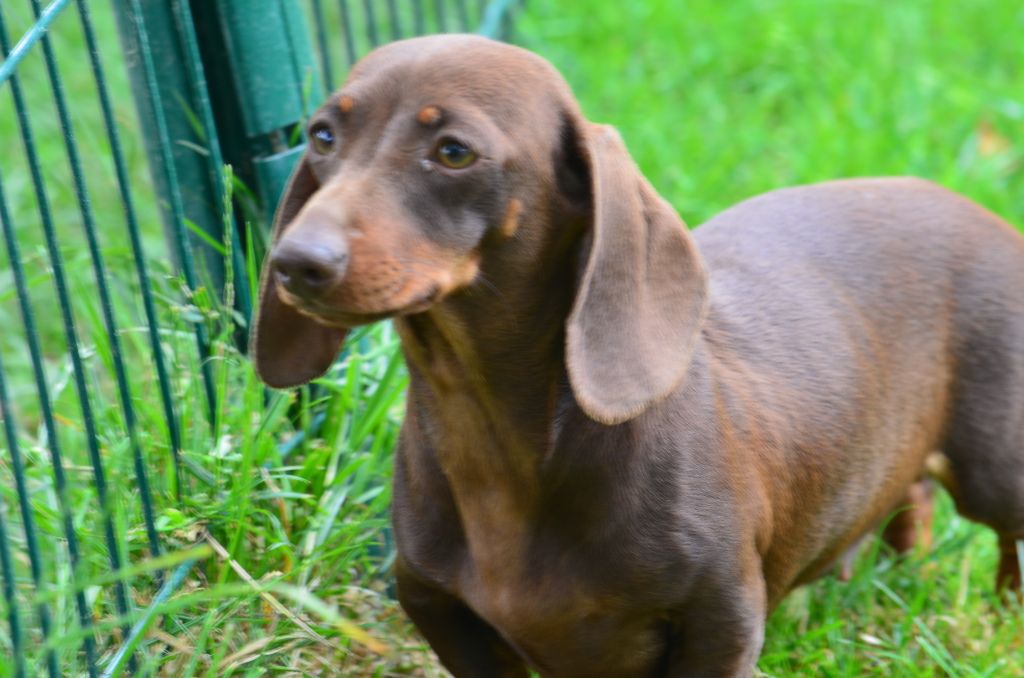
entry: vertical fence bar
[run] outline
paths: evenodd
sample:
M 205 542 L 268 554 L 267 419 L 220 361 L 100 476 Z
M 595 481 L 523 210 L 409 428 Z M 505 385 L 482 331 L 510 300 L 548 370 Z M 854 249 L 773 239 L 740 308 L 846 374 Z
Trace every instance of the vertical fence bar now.
M 207 142 L 207 167 L 216 202 L 222 213 L 226 208 L 225 198 L 226 190 L 224 179 L 224 162 L 221 152 L 221 144 L 213 117 L 203 65 L 199 54 L 193 22 L 186 3 L 181 0 L 173 0 L 175 18 L 186 61 L 187 78 Z M 245 267 L 242 258 L 242 249 L 238 231 L 230 221 L 229 215 L 222 215 L 224 222 L 225 238 L 230 244 L 230 255 L 235 298 L 238 302 L 238 308 L 247 319 L 251 314 L 252 308 L 248 285 L 244 279 Z M 229 281 L 226 274 L 225 282 Z
M 15 574 L 9 546 L 6 524 L 6 507 L 4 502 L 0 502 L 0 574 L 3 580 L 2 585 L 4 600 L 6 605 L 14 665 L 15 678 L 23 678 L 25 674 L 24 652 L 18 603 L 16 597 L 16 591 Z
M 119 193 L 124 211 L 131 250 L 142 297 L 149 341 L 157 374 L 157 378 L 163 411 L 169 432 L 169 440 L 175 472 L 175 495 L 180 500 L 182 482 L 180 452 L 181 448 L 180 433 L 159 333 L 159 323 L 154 304 L 149 272 L 144 251 L 119 133 L 110 100 L 109 92 L 93 28 L 87 0 L 77 0 L 77 7 L 88 50 L 116 175 Z M 141 451 L 133 445 L 133 452 L 138 451 L 134 459 L 136 475 L 140 484 L 140 498 L 152 555 L 159 555 L 160 547 L 155 528 L 151 495 Z
M 378 46 L 380 42 L 375 14 L 374 4 L 374 0 L 363 0 L 364 14 L 364 20 L 369 40 L 372 48 Z
M 515 8 L 519 7 L 522 0 L 491 0 L 487 7 L 477 31 L 478 33 L 487 37 L 498 39 L 506 36 L 511 25 L 511 16 Z
M 396 0 L 387 0 L 387 7 L 390 26 L 390 34 L 392 40 L 399 40 L 402 36 L 399 13 L 397 7 Z
M 0 363 L 0 412 L 3 418 L 5 435 L 15 481 L 26 544 L 28 551 L 31 578 L 36 591 L 40 591 L 42 586 L 42 563 L 39 550 L 34 517 L 26 484 L 24 466 L 15 427 L 15 416 L 12 410 L 8 393 L 4 367 Z M 52 635 L 51 616 L 49 606 L 41 602 L 35 606 L 44 642 L 48 642 Z M 6 238 L 12 231 L 2 187 L 0 185 L 0 218 Z M 55 653 L 51 647 L 46 650 L 46 664 L 51 678 L 57 678 L 60 674 Z M 24 659 L 18 640 L 19 635 L 12 625 L 12 637 L 14 641 L 14 654 L 19 666 L 23 672 Z M 13 569 L 6 563 L 5 570 L 13 587 Z M 16 610 L 13 606 L 15 601 L 12 594 L 10 600 L 12 619 L 16 619 Z M 6 552 L 7 544 L 5 538 L 3 547 Z
M 290 65 L 292 72 L 292 78 L 301 107 L 301 113 L 303 118 L 309 115 L 316 107 L 313 100 L 324 93 L 313 91 L 313 87 L 317 84 L 315 74 L 311 74 L 309 92 L 305 87 L 307 81 L 300 63 L 298 46 L 295 41 L 295 30 L 285 0 L 278 0 L 278 6 L 284 26 L 284 33 Z
M 68 488 L 63 466 L 63 458 L 51 405 L 34 319 L 24 274 L 21 269 L 20 256 L 12 229 L 9 235 L 8 248 L 32 359 L 52 464 L 55 486 L 76 589 L 75 598 L 81 627 L 85 630 L 91 628 L 91 619 L 83 591 L 77 585 L 80 563 L 79 547 L 68 502 Z M 28 120 L 26 104 L 16 75 L 12 75 L 9 80 L 17 114 L 18 123 L 36 197 L 61 308 L 61 314 L 69 351 L 76 366 L 74 370 L 77 386 L 80 356 L 78 351 L 77 336 L 70 313 L 69 299 L 60 254 L 57 247 L 51 212 L 31 127 Z M 88 633 L 84 640 L 87 669 L 91 678 L 96 676 L 95 638 Z M 0 48 L 6 53 L 9 49 L 5 22 L 0 12 Z
M 426 31 L 425 20 L 425 16 L 423 8 L 423 0 L 412 0 L 413 13 L 414 19 L 414 30 L 417 35 L 423 35 Z
M 185 231 L 194 268 L 200 282 L 214 291 L 221 289 L 224 283 L 224 260 L 218 244 L 224 242 L 222 205 L 218 203 L 209 179 L 206 143 L 193 112 L 196 104 L 189 97 L 190 88 L 183 65 L 186 60 L 176 28 L 177 23 L 171 2 L 164 0 L 143 0 L 140 5 L 149 49 L 144 51 L 138 41 L 138 31 L 129 3 L 124 1 L 110 3 L 115 12 L 139 118 L 146 133 L 142 137 L 149 160 L 148 166 L 159 196 L 171 196 L 170 179 L 163 170 L 162 151 L 158 145 L 156 109 L 160 108 L 171 145 L 169 154 L 175 168 L 177 200 L 186 219 Z M 179 273 L 189 265 L 181 261 L 177 242 L 179 228 L 169 200 L 161 199 L 158 204 L 169 249 Z M 149 95 L 145 66 L 148 59 L 152 68 L 160 97 L 155 99 Z M 194 9 L 214 3 L 197 1 L 190 6 Z
M 56 107 L 72 178 L 94 271 L 103 319 L 111 344 L 111 352 L 121 404 L 134 454 L 140 457 L 133 405 L 123 362 L 120 341 L 106 282 L 107 275 L 97 239 L 89 194 L 83 178 L 81 161 L 75 140 L 61 81 L 49 36 L 44 36 L 41 41 L 48 76 Z M 87 446 L 100 508 L 100 519 L 103 525 L 111 570 L 119 570 L 121 566 L 120 550 L 114 529 L 105 471 L 101 460 L 95 423 L 71 309 L 71 299 L 63 279 L 62 264 L 56 237 L 44 219 L 45 229 L 67 333 L 76 387 L 87 438 Z M 127 588 L 124 579 L 115 583 L 115 599 L 118 612 L 124 617 L 129 612 Z M 39 20 L 41 8 L 37 0 L 32 0 L 31 4 L 35 17 Z M 127 623 L 122 630 L 128 633 Z
M 501 29 L 497 37 L 504 41 L 509 41 L 513 39 L 513 31 L 514 27 L 513 18 L 513 12 L 520 10 L 525 6 L 526 0 L 491 0 L 496 3 L 500 3 L 504 6 L 501 15 Z
M 469 12 L 468 11 L 467 0 L 456 0 L 456 9 L 459 21 L 459 27 L 461 31 L 468 31 L 470 26 Z
M 301 132 L 304 121 L 324 91 L 305 16 L 294 2 L 283 0 L 218 0 L 213 3 L 193 3 L 192 9 L 205 78 L 230 85 L 210 92 L 212 118 L 216 123 L 223 160 L 231 165 L 234 176 L 250 189 L 260 208 L 261 221 L 269 222 L 274 206 L 301 151 Z M 241 273 L 245 268 L 240 258 L 235 268 Z M 239 220 L 237 229 L 242 232 L 246 225 Z
M 34 515 L 26 482 L 26 476 L 15 424 L 15 415 L 11 406 L 6 381 L 4 368 L 0 363 L 0 414 L 3 418 L 4 432 L 14 476 L 33 585 L 37 593 L 42 587 L 42 560 L 38 545 Z M 17 251 L 13 227 L 8 210 L 1 179 L 0 182 L 0 222 L 9 256 L 15 269 L 14 256 Z M 52 635 L 52 627 L 50 609 L 46 603 L 40 602 L 35 606 L 44 642 L 49 641 Z M 46 664 L 51 678 L 58 678 L 60 674 L 55 653 L 51 647 L 46 650 Z M 19 299 L 24 291 L 19 289 Z
M 176 168 L 171 153 L 170 139 L 167 124 L 162 105 L 162 96 L 159 90 L 143 12 L 139 0 L 130 0 L 129 6 L 134 25 L 135 37 L 138 42 L 147 92 L 154 105 L 154 112 L 161 162 L 167 180 L 173 233 L 186 283 L 191 293 L 199 288 L 188 236 L 185 230 L 185 218 Z M 211 363 L 210 344 L 207 331 L 202 322 L 196 322 L 194 331 L 201 364 L 202 379 L 207 402 L 210 427 L 216 431 L 217 405 Z
M 351 17 L 348 4 L 348 0 L 339 0 L 342 32 L 344 36 L 345 50 L 347 64 L 350 68 L 355 62 L 356 58 L 356 50 L 354 42 L 354 33 L 352 29 Z
M 326 22 L 322 4 L 322 0 L 312 0 L 312 6 L 314 18 L 316 26 L 317 40 L 320 53 L 321 68 L 325 80 L 327 92 L 335 90 L 335 82 L 332 65 L 332 61 L 328 47 L 326 28 Z
M 444 2 L 444 0 L 434 0 L 434 5 L 438 31 L 443 33 L 448 31 L 446 17 L 446 12 Z

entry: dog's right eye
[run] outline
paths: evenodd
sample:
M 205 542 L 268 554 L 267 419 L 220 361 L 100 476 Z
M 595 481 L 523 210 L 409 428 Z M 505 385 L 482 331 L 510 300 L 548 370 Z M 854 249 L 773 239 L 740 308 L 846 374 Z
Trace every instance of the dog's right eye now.
M 335 139 L 334 135 L 330 128 L 325 124 L 321 124 L 314 125 L 310 132 L 310 140 L 314 148 L 318 153 L 326 155 L 332 150 Z
M 470 148 L 461 142 L 451 138 L 443 138 L 435 150 L 435 157 L 441 164 L 450 169 L 463 169 L 474 163 L 477 157 L 475 152 Z

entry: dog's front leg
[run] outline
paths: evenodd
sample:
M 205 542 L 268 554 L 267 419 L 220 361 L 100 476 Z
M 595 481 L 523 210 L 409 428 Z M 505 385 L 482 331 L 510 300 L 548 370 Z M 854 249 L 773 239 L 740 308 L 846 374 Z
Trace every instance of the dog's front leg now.
M 493 627 L 484 621 L 459 599 L 444 591 L 423 581 L 407 568 L 399 557 L 395 566 L 398 600 L 448 670 L 457 678 L 526 678 L 528 672 L 522 660 Z
M 728 583 L 703 591 L 698 599 L 687 602 L 684 612 L 678 617 L 665 676 L 673 678 L 751 678 L 763 644 L 766 612 L 765 587 L 760 571 L 746 578 L 746 582 Z

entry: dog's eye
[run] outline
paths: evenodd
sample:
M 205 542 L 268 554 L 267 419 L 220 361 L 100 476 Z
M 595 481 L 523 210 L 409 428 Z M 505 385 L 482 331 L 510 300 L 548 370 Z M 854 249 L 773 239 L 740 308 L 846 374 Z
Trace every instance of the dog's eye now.
M 321 123 L 314 126 L 310 132 L 310 140 L 314 148 L 318 153 L 327 155 L 332 149 L 335 139 L 333 132 L 326 124 Z
M 453 139 L 448 138 L 442 140 L 437 147 L 435 154 L 436 160 L 446 167 L 453 169 L 462 169 L 471 165 L 477 158 L 476 153 L 471 149 L 462 143 Z

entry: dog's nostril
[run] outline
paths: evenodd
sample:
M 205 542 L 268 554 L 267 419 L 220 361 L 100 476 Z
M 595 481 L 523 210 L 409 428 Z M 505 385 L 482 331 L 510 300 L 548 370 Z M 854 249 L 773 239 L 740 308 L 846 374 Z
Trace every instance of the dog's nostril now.
M 276 247 L 272 255 L 271 266 L 279 283 L 292 293 L 299 296 L 310 297 L 325 292 L 343 277 L 347 261 L 347 254 L 339 248 L 335 248 L 285 240 Z
M 304 283 L 311 286 L 318 286 L 324 283 L 325 279 L 328 277 L 324 270 L 310 266 L 302 269 L 301 274 Z
M 309 265 L 302 268 L 296 275 L 302 280 L 302 284 L 310 288 L 326 287 L 335 279 L 334 270 L 322 267 Z

